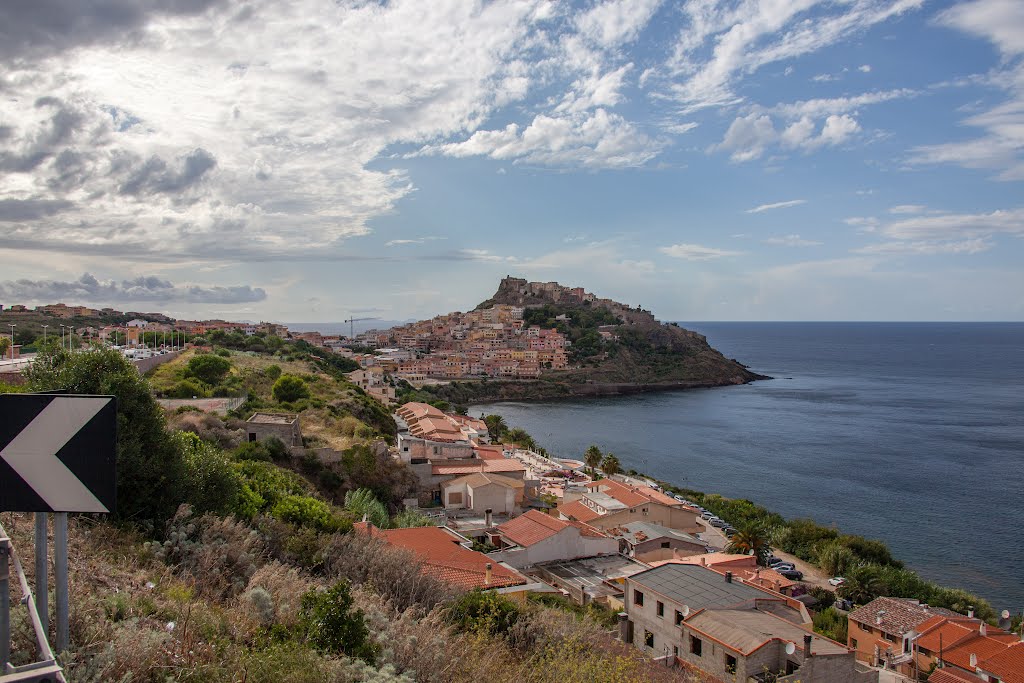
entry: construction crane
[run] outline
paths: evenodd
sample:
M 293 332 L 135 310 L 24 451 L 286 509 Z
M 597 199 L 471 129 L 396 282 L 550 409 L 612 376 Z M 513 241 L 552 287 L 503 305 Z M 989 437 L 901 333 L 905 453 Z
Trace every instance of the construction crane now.
M 376 317 L 371 317 L 355 318 L 350 315 L 350 318 L 343 321 L 350 324 L 350 334 L 349 338 L 354 340 L 354 322 L 377 320 L 380 318 Z

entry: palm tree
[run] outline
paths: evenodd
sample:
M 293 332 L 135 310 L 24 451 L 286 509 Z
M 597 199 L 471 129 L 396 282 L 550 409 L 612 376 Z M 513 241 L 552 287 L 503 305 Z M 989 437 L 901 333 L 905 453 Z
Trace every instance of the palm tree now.
M 521 448 L 534 451 L 537 445 L 533 438 L 522 428 L 513 428 L 506 431 L 504 443 L 514 443 Z
M 600 449 L 596 445 L 592 445 L 584 452 L 584 461 L 591 471 L 591 474 L 600 465 L 603 455 Z
M 502 416 L 495 414 L 482 416 L 483 421 L 487 425 L 489 437 L 493 440 L 498 441 L 504 435 L 508 428 Z
M 609 478 L 622 471 L 620 463 L 617 457 L 611 453 L 607 453 L 604 457 L 601 464 L 601 468 Z
M 757 557 L 757 563 L 763 566 L 772 549 L 769 544 L 764 528 L 755 523 L 750 523 L 737 530 L 731 539 L 725 551 L 734 554 L 752 554 Z
M 881 571 L 878 566 L 869 564 L 856 567 L 847 573 L 845 583 L 838 588 L 837 593 L 840 597 L 848 599 L 859 605 L 865 604 L 886 592 L 886 587 L 881 575 Z

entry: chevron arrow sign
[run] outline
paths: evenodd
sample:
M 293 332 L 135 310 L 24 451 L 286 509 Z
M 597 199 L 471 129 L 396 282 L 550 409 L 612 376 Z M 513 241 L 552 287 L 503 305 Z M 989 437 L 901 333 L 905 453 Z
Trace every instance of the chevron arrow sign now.
M 0 511 L 41 512 L 81 512 L 104 513 L 114 511 L 116 498 L 116 399 L 109 396 L 0 394 Z

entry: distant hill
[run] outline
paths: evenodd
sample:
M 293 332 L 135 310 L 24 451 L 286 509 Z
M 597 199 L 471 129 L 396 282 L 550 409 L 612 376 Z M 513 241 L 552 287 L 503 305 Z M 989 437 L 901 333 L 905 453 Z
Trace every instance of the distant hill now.
M 540 380 L 507 382 L 497 381 L 457 382 L 435 390 L 449 400 L 464 403 L 476 400 L 519 399 L 627 393 L 664 389 L 735 385 L 768 378 L 751 371 L 737 360 L 727 358 L 708 344 L 706 337 L 672 323 L 658 322 L 651 312 L 592 295 L 581 288 L 567 287 L 554 282 L 542 283 L 507 276 L 501 281 L 495 294 L 477 307 L 477 311 L 499 305 L 522 306 L 525 324 L 558 329 L 570 339 L 570 369 L 544 372 Z

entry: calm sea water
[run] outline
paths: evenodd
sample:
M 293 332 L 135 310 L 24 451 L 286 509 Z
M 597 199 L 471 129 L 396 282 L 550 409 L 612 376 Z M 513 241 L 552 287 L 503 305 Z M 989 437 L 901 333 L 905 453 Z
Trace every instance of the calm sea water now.
M 703 334 L 720 351 L 775 379 L 742 386 L 579 401 L 499 404 L 472 408 L 471 414 L 498 412 L 512 425 L 523 427 L 549 450 L 563 457 L 579 457 L 591 442 L 615 453 L 626 466 L 683 486 L 752 500 L 789 517 L 804 517 L 887 542 L 897 556 L 925 577 L 947 585 L 967 588 L 989 599 L 997 609 L 1024 611 L 1024 324 L 872 323 L 682 323 Z

